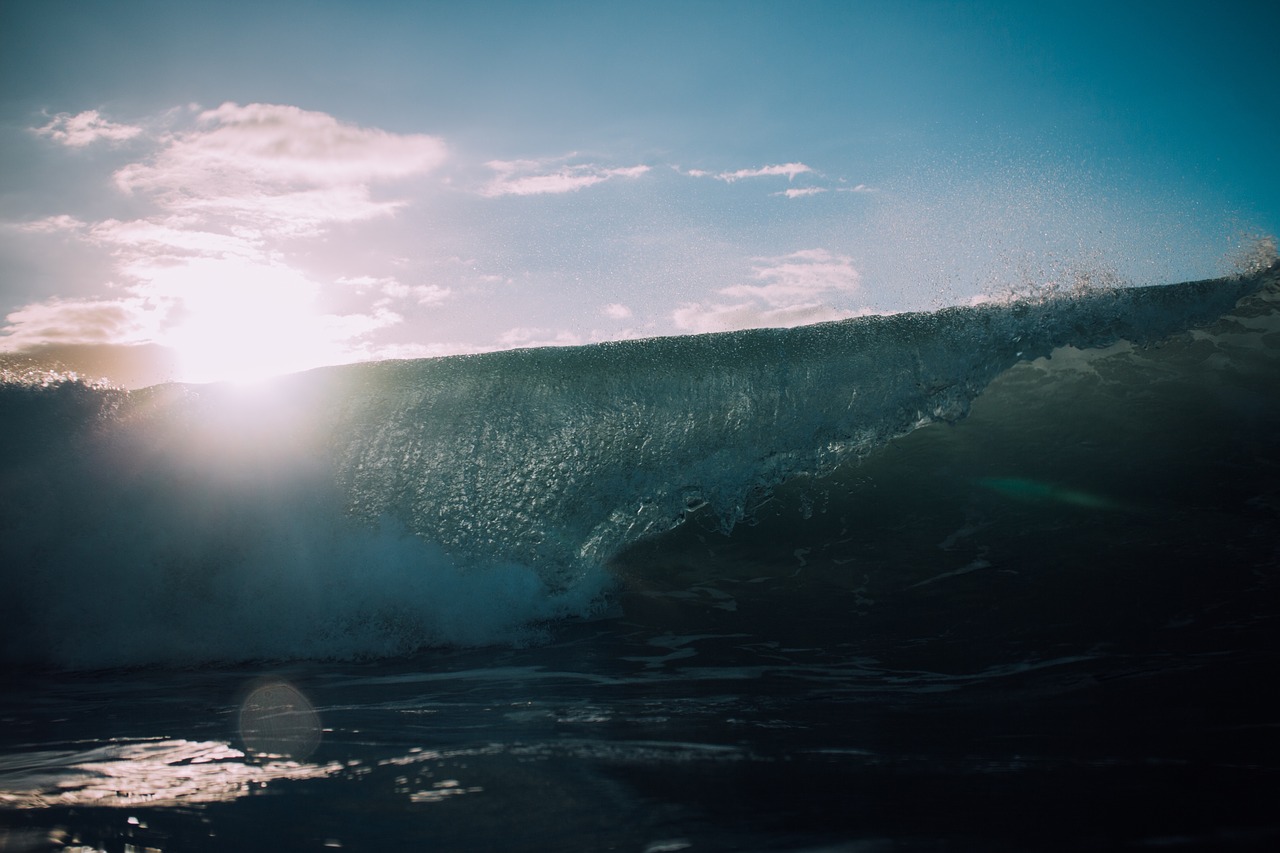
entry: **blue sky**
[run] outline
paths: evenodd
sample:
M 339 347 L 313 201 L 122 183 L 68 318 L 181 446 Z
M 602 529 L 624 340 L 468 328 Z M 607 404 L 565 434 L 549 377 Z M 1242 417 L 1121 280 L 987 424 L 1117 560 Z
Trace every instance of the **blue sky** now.
M 1280 15 L 1266 3 L 651 2 L 647 3 L 93 3 L 9 0 L 0 9 L 0 350 L 155 343 L 178 355 L 174 379 L 235 378 L 354 359 L 404 357 L 820 321 L 871 312 L 928 309 L 1087 274 L 1143 284 L 1222 274 L 1243 239 L 1280 230 L 1280 178 L 1275 167 L 1280 111 L 1273 37 Z

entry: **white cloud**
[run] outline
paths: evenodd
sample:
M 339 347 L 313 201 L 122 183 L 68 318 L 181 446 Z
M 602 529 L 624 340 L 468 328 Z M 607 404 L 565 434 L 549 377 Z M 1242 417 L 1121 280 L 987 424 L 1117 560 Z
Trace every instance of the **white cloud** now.
M 822 193 L 828 191 L 824 188 L 818 187 L 807 187 L 805 188 L 792 188 L 776 193 L 772 193 L 772 195 L 783 196 L 790 198 L 794 198 L 810 196 Z
M 802 163 L 795 162 L 776 165 L 769 165 L 754 169 L 742 169 L 731 172 L 723 172 L 716 175 L 718 179 L 731 183 L 735 181 L 748 178 L 774 176 L 785 176 L 792 181 L 796 175 L 814 172 L 811 168 Z
M 138 296 L 119 299 L 53 299 L 31 304 L 6 315 L 5 337 L 0 339 L 0 349 L 18 350 L 46 344 L 79 343 L 114 343 L 150 340 L 163 320 L 163 313 Z
M 673 321 L 678 328 L 694 333 L 761 327 L 786 327 L 848 318 L 869 313 L 867 308 L 853 309 L 842 307 L 859 288 L 860 277 L 850 257 L 832 253 L 823 249 L 809 249 L 778 257 L 758 258 L 752 277 L 762 283 L 736 285 L 720 289 L 719 294 L 732 300 L 727 302 L 682 303 L 673 313 Z
M 866 193 L 872 193 L 877 192 L 877 190 L 864 184 L 860 183 L 852 187 L 838 187 L 836 191 L 839 192 Z
M 234 235 L 202 230 L 195 227 L 183 227 L 184 223 L 162 220 L 136 220 L 127 222 L 111 219 L 92 225 L 88 234 L 90 241 L 127 251 L 119 255 L 127 264 L 144 259 L 175 258 L 195 256 L 215 257 L 263 258 L 264 254 L 259 240 Z
M 498 343 L 503 348 L 526 348 L 550 346 L 567 346 L 578 345 L 584 342 L 580 336 L 568 331 L 557 331 L 544 328 L 532 327 L 517 327 L 508 330 L 498 337 Z
M 380 359 L 421 359 L 463 354 L 470 354 L 493 351 L 495 346 L 484 346 L 462 341 L 430 342 L 428 343 L 419 342 L 407 343 L 385 343 L 370 347 L 366 352 L 367 358 Z
M 348 286 L 364 291 L 376 286 L 380 289 L 385 285 L 396 284 L 396 279 L 392 278 L 381 278 L 365 275 L 367 276 L 340 277 L 336 280 L 336 284 Z
M 753 328 L 781 328 L 846 319 L 871 313 L 869 309 L 844 310 L 821 304 L 792 305 L 781 308 L 767 309 L 753 303 L 724 304 L 684 303 L 673 312 L 673 320 L 677 328 L 689 333 L 719 332 Z
M 168 206 L 190 213 L 244 223 L 259 230 L 287 236 L 295 236 L 315 233 L 328 224 L 362 221 L 392 215 L 406 204 L 402 201 L 373 201 L 368 186 L 335 186 L 291 192 L 279 192 L 272 194 L 230 194 L 217 197 L 184 199 Z
M 612 303 L 602 307 L 601 312 L 605 315 L 616 320 L 626 319 L 632 316 L 632 311 L 628 306 L 618 303 Z
M 142 134 L 144 130 L 140 127 L 112 122 L 102 117 L 98 111 L 90 110 L 73 115 L 66 113 L 60 113 L 54 116 L 48 124 L 33 130 L 39 135 L 48 137 L 59 143 L 70 147 L 81 148 L 99 141 L 118 143 L 129 140 Z
M 440 138 L 419 134 L 400 135 L 342 122 L 329 115 L 286 105 L 228 103 L 198 115 L 195 129 L 171 136 L 167 145 L 151 163 L 130 165 L 116 174 L 117 183 L 126 190 L 146 189 L 160 191 L 179 189 L 207 198 L 240 189 L 348 186 L 427 172 L 443 164 L 448 151 Z
M 737 285 L 722 289 L 720 293 L 731 297 L 756 299 L 774 307 L 789 305 L 810 300 L 850 294 L 859 288 L 860 277 L 850 257 L 831 253 L 824 249 L 801 250 L 785 256 L 759 259 L 753 273 L 753 278 L 766 283 L 757 285 Z
M 37 234 L 48 234 L 74 232 L 82 231 L 87 227 L 86 223 L 76 217 L 64 214 L 60 214 L 28 222 L 16 223 L 9 226 L 26 233 Z
M 130 164 L 115 173 L 115 184 L 126 193 L 148 193 L 168 212 L 231 220 L 259 230 L 294 235 L 312 232 L 329 223 L 359 221 L 392 214 L 405 202 L 373 200 L 371 183 L 425 173 L 439 166 L 447 157 L 446 145 L 438 138 L 420 134 L 400 135 L 341 122 L 329 115 L 284 105 L 253 104 L 242 106 L 230 103 L 198 115 L 194 128 L 166 136 L 161 147 L 148 161 Z
M 431 284 L 417 285 L 405 285 L 393 279 L 385 282 L 381 288 L 381 292 L 390 299 L 409 299 L 420 305 L 436 304 L 449 298 L 452 293 L 450 289 Z
M 616 178 L 637 178 L 649 172 L 651 167 L 643 165 L 615 168 L 607 168 L 594 164 L 554 165 L 557 161 L 524 160 L 510 161 L 495 161 L 485 164 L 496 173 L 493 178 L 480 193 L 486 196 L 554 194 L 572 192 Z

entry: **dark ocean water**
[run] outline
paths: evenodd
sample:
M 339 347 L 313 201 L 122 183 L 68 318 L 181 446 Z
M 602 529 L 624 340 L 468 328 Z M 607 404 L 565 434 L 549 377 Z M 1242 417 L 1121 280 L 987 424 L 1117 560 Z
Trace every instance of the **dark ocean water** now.
M 1280 272 L 1159 288 L 1043 294 L 1016 302 L 808 327 L 324 369 L 255 389 L 167 386 L 129 393 L 51 377 L 14 377 L 1 389 L 0 620 L 5 686 L 0 701 L 0 850 L 929 850 L 1276 850 L 1280 837 L 1280 396 Z

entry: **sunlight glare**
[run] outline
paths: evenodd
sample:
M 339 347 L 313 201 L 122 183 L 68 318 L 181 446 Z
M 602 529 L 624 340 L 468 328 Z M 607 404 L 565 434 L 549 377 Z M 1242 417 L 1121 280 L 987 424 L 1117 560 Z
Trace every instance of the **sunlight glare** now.
M 236 261 L 194 261 L 152 273 L 150 292 L 174 304 L 177 322 L 166 331 L 160 342 L 176 351 L 179 360 L 178 377 L 181 381 L 251 383 L 282 374 L 352 359 L 316 304 L 319 287 L 300 273 L 286 266 Z

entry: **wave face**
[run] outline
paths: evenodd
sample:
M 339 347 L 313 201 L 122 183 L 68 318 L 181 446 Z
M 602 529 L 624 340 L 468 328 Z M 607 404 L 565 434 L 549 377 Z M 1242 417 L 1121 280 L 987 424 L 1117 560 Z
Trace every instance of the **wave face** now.
M 880 464 L 887 482 L 925 476 L 893 439 L 908 435 L 944 435 L 926 424 L 959 422 L 994 379 L 1002 390 L 993 430 L 1016 429 L 1026 405 L 1099 371 L 1087 352 L 1113 359 L 1102 382 L 1123 391 L 1091 416 L 1095 424 L 1118 419 L 1139 433 L 1150 412 L 1128 411 L 1163 373 L 1212 368 L 1219 376 L 1276 375 L 1278 270 L 1257 276 L 1150 288 L 1101 290 L 812 326 L 328 368 L 288 377 L 259 388 L 168 385 L 130 393 L 47 376 L 0 385 L 1 562 L 7 595 L 0 602 L 0 635 L 7 663 L 71 667 L 402 654 L 424 646 L 536 642 L 554 620 L 598 615 L 623 574 L 631 584 L 661 559 L 635 560 L 647 547 L 681 548 L 679 526 L 721 536 L 777 510 L 779 485 L 807 519 L 815 496 Z M 979 492 L 1036 505 L 1115 510 L 1122 500 L 980 464 Z M 1152 344 L 1176 338 L 1194 343 L 1192 362 L 1170 360 L 1151 372 Z M 782 552 L 813 550 L 813 542 L 791 541 L 789 521 L 770 528 Z M 909 586 L 941 588 L 943 572 L 912 574 L 889 559 Z M 928 494 L 915 494 L 903 511 L 925 512 Z M 1115 458 L 1099 450 L 1099 465 L 1114 465 Z M 1145 369 L 1118 367 L 1141 358 Z

